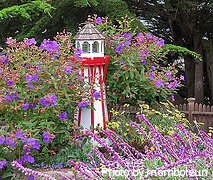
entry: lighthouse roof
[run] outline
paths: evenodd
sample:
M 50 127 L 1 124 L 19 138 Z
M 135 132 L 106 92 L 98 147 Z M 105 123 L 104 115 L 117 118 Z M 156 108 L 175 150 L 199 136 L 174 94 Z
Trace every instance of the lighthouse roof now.
M 101 40 L 105 39 L 104 35 L 94 26 L 94 23 L 93 25 L 90 18 L 88 18 L 88 19 L 85 26 L 81 29 L 78 32 L 74 37 L 75 40 Z

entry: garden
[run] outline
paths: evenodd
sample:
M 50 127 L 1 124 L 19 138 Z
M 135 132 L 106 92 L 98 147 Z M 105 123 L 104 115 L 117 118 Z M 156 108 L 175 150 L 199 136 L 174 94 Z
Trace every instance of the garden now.
M 81 70 L 82 66 L 81 49 L 75 49 L 73 34 L 65 31 L 57 34 L 52 40 L 46 38 L 39 44 L 34 37 L 25 38 L 21 41 L 11 38 L 7 38 L 7 47 L 3 49 L 4 55 L 0 56 L 0 179 L 26 179 L 30 180 L 37 179 L 134 179 L 207 179 L 211 178 L 213 158 L 213 139 L 201 129 L 201 123 L 190 124 L 184 115 L 176 109 L 172 103 L 176 91 L 186 79 L 176 68 L 173 64 L 169 65 L 165 63 L 168 54 L 175 50 L 165 43 L 163 39 L 155 36 L 148 32 L 139 32 L 138 28 L 133 28 L 134 20 L 126 16 L 114 23 L 106 17 L 98 17 L 94 15 L 91 21 L 105 37 L 105 54 L 110 56 L 106 79 L 107 101 L 110 103 L 121 104 L 125 106 L 136 105 L 140 106 L 140 111 L 132 118 L 128 112 L 118 112 L 113 109 L 109 109 L 109 121 L 107 121 L 107 128 L 97 127 L 86 129 L 74 123 L 77 109 L 93 108 L 92 103 L 94 96 L 97 100 L 101 100 L 100 92 L 95 89 L 98 85 L 85 80 Z M 198 59 L 199 55 L 186 49 L 185 52 Z

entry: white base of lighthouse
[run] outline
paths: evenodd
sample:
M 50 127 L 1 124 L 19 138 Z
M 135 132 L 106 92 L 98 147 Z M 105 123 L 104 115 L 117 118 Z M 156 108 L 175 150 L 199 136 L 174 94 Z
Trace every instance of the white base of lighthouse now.
M 79 108 L 75 117 L 75 123 L 79 126 L 83 125 L 82 126 L 86 129 L 91 129 L 92 127 L 93 131 L 98 126 L 103 129 L 106 129 L 106 121 L 108 121 L 108 111 L 106 99 L 106 94 L 105 81 L 106 73 L 109 57 L 110 56 L 106 56 L 104 57 L 88 58 L 84 61 L 83 62 L 84 68 L 81 73 L 85 77 L 85 81 L 89 82 L 94 85 L 93 86 L 93 90 L 94 89 L 101 94 L 101 98 L 97 99 L 95 99 L 94 95 L 92 98 L 91 109 L 89 108 Z

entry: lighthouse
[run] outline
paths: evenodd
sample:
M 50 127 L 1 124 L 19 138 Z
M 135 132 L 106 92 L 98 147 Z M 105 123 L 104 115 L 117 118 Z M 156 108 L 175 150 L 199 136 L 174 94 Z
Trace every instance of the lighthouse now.
M 109 56 L 104 54 L 104 41 L 105 37 L 95 26 L 89 17 L 83 28 L 79 30 L 77 34 L 74 36 L 76 48 L 82 50 L 81 58 L 82 62 L 83 68 L 80 73 L 85 77 L 85 81 L 87 81 L 92 84 L 93 88 L 96 92 L 100 92 L 101 98 L 97 99 L 93 95 L 91 104 L 92 108 L 79 108 L 77 111 L 76 120 L 79 127 L 82 125 L 86 129 L 94 128 L 93 130 L 98 126 L 101 128 L 106 129 L 106 121 L 108 121 L 108 112 L 106 100 L 106 90 L 105 81 L 107 70 L 109 60 Z

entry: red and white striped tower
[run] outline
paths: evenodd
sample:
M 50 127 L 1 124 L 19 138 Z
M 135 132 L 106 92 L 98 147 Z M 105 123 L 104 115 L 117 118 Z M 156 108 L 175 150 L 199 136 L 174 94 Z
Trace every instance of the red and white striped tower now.
M 97 127 L 98 123 L 101 128 L 106 129 L 106 122 L 109 118 L 108 115 L 108 111 L 106 101 L 106 94 L 105 81 L 109 59 L 110 56 L 104 55 L 104 40 L 105 38 L 101 32 L 91 23 L 91 19 L 89 17 L 87 23 L 74 37 L 76 45 L 76 48 L 80 49 L 83 51 L 81 55 L 83 68 L 81 73 L 86 79 L 89 83 L 94 83 L 94 87 L 101 95 L 101 101 L 94 98 L 96 97 L 92 97 L 92 101 L 91 105 L 96 110 L 86 108 L 80 109 L 78 111 L 76 119 L 78 120 L 78 126 L 82 125 L 84 128 L 89 129 L 92 124 L 93 129 Z

